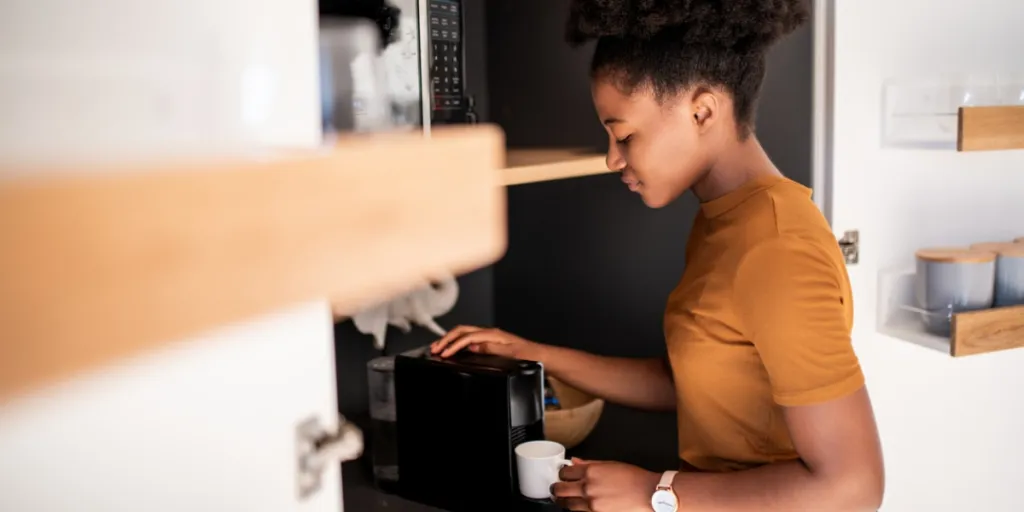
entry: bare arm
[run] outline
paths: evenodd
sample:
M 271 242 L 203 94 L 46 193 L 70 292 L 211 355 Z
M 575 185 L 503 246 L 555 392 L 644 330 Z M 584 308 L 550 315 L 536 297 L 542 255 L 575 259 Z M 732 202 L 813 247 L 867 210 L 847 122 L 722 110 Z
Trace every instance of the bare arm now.
M 676 411 L 676 395 L 672 376 L 667 360 L 660 358 L 626 358 L 601 356 L 567 348 L 539 345 L 539 358 L 548 373 L 572 386 L 613 403 L 639 409 L 657 411 Z
M 884 474 L 883 461 L 875 421 L 866 389 L 862 388 L 852 395 L 819 405 L 785 408 L 785 418 L 801 460 L 773 464 L 746 471 L 719 474 L 699 473 L 681 473 L 676 476 L 673 486 L 680 501 L 679 510 L 698 512 L 717 512 L 825 510 L 837 512 L 861 512 L 876 511 L 881 505 L 884 489 Z
M 530 341 L 498 329 L 486 329 L 470 326 L 459 326 L 431 345 L 431 352 L 446 358 L 464 349 L 479 352 L 542 362 L 546 372 L 569 385 L 613 403 L 639 409 L 659 411 L 672 411 L 676 409 L 676 395 L 671 371 L 665 359 L 651 358 L 641 359 L 600 356 L 573 349 L 551 346 Z

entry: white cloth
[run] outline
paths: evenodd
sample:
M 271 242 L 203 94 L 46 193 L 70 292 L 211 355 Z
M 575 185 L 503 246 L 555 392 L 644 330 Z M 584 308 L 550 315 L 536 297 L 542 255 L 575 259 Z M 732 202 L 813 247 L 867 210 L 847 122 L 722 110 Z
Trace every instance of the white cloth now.
M 386 333 L 388 324 L 394 326 L 405 332 L 409 332 L 414 324 L 428 329 L 439 336 L 443 336 L 447 332 L 433 320 L 447 313 L 453 308 L 458 298 L 458 284 L 454 276 L 447 276 L 434 282 L 425 281 L 415 289 L 390 301 L 368 308 L 352 316 L 352 321 L 360 333 L 373 335 L 375 348 L 382 351 L 386 345 Z

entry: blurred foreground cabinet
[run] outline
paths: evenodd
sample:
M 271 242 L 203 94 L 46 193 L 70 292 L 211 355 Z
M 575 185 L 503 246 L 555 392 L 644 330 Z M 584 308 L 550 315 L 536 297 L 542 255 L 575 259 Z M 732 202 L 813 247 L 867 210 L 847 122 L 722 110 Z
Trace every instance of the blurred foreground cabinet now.
M 320 148 L 315 2 L 285 0 L 89 0 L 71 3 L 54 0 L 11 0 L 0 9 L 0 217 L 0 510 L 11 512 L 342 511 L 339 461 L 359 455 L 361 434 L 338 417 L 332 335 L 331 303 L 341 313 L 396 294 L 439 272 L 464 273 L 496 260 L 505 248 L 505 205 L 500 173 L 504 157 L 502 132 L 487 126 L 436 132 L 430 140 L 411 133 L 344 138 L 331 148 Z

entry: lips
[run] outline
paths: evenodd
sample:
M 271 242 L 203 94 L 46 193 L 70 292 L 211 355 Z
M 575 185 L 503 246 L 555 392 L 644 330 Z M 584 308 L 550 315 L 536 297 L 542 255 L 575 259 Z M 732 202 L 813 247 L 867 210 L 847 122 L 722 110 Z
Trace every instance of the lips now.
M 626 173 L 622 173 L 621 178 L 622 182 L 626 184 L 630 191 L 637 192 L 642 184 L 642 182 L 630 174 Z

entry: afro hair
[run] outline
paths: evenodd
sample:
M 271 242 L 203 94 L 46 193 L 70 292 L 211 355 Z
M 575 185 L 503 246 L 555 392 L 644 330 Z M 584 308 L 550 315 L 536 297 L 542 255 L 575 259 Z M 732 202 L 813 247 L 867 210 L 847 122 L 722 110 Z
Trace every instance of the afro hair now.
M 592 76 L 612 78 L 622 90 L 632 92 L 639 87 L 650 87 L 659 99 L 697 87 L 722 87 L 732 96 L 737 124 L 745 131 L 752 130 L 757 99 L 764 78 L 766 54 L 771 45 L 803 24 L 809 17 L 809 8 L 804 0 L 572 0 L 566 28 L 566 41 L 575 47 L 592 40 L 597 41 L 591 67 Z

